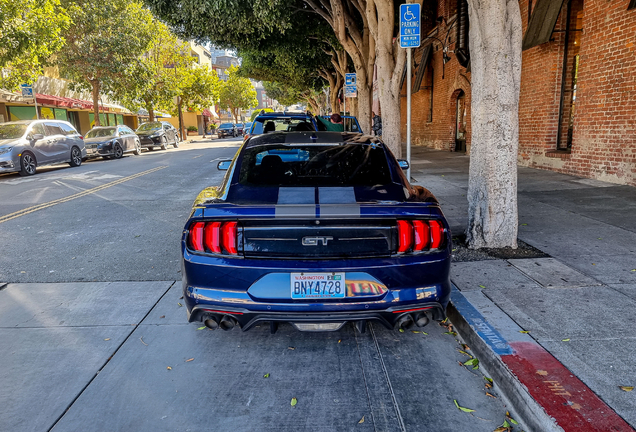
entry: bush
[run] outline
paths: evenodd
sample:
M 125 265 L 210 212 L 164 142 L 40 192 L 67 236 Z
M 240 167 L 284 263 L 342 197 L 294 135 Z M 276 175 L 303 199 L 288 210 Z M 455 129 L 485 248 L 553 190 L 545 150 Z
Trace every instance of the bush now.
M 198 129 L 196 126 L 188 126 L 187 129 L 187 131 L 191 132 L 195 132 L 199 130 Z

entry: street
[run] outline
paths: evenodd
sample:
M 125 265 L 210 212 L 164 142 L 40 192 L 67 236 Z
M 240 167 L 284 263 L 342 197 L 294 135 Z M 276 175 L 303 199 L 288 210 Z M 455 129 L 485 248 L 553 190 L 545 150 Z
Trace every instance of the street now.
M 396 332 L 371 324 L 363 335 L 349 325 L 336 332 L 302 333 L 285 324 L 272 336 L 268 326 L 258 326 L 250 332 L 209 330 L 200 323 L 187 323 L 181 290 L 179 241 L 193 200 L 202 188 L 220 183 L 224 172 L 216 170 L 217 160 L 234 156 L 241 138 L 183 143 L 180 148 L 109 160 L 88 161 L 75 169 L 64 165 L 39 169 L 37 175 L 26 178 L 13 174 L 0 176 L 0 231 L 5 243 L 0 261 L 0 377 L 1 431 L 133 431 L 268 430 L 285 431 L 314 430 L 441 431 L 492 431 L 504 422 L 508 408 L 477 367 L 461 365 L 470 358 L 451 328 L 434 323 L 415 331 Z

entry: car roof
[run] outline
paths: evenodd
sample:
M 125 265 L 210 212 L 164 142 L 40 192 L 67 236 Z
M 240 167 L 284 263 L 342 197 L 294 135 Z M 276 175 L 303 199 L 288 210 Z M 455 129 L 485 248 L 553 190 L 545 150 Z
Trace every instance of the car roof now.
M 300 112 L 260 112 L 256 117 L 254 121 L 265 118 L 267 119 L 286 118 L 296 118 L 300 119 L 305 118 L 310 118 L 314 116 L 310 113 Z
M 58 122 L 62 123 L 71 124 L 67 121 L 56 119 L 30 119 L 28 120 L 20 120 L 2 123 L 3 124 L 18 124 L 29 125 L 36 122 Z
M 272 132 L 255 136 L 247 141 L 244 148 L 249 148 L 258 146 L 276 144 L 318 144 L 331 145 L 347 143 L 372 144 L 376 144 L 380 145 L 383 143 L 376 137 L 359 133 L 341 132 L 304 131 L 302 132 Z

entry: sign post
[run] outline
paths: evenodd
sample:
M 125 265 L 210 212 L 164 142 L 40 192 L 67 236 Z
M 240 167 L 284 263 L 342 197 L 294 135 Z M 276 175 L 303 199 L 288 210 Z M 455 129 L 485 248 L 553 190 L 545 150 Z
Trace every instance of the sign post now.
M 421 40 L 421 28 L 420 24 L 421 12 L 421 8 L 419 3 L 407 3 L 400 5 L 400 47 L 407 49 L 407 62 L 406 67 L 407 87 L 407 159 L 409 166 L 407 170 L 407 177 L 410 182 L 411 176 L 411 171 L 410 167 L 411 163 L 411 88 L 412 48 L 416 48 L 420 46 Z
M 356 73 L 345 73 L 345 88 L 343 102 L 344 100 L 344 115 L 346 115 L 346 98 L 348 97 L 352 98 L 357 97 L 357 78 Z
M 33 98 L 35 106 L 36 116 L 37 120 L 39 117 L 37 101 L 33 87 L 27 84 L 23 84 L 19 87 L 21 87 L 22 97 L 25 98 Z

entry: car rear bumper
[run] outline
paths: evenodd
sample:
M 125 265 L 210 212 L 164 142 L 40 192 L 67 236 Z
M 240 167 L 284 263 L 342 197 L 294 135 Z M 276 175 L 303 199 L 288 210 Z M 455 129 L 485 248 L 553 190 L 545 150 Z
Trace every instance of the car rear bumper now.
M 261 322 L 323 322 L 374 321 L 392 329 L 405 313 L 419 314 L 428 312 L 430 319 L 443 319 L 450 296 L 450 251 L 446 250 L 429 256 L 425 260 L 413 258 L 356 259 L 340 260 L 279 260 L 218 258 L 192 254 L 185 250 L 182 265 L 184 299 L 190 322 L 203 321 L 212 317 L 220 318 L 225 315 L 233 317 L 242 329 L 246 330 Z M 353 284 L 359 288 L 353 295 L 348 288 L 347 297 L 340 299 L 310 299 L 296 300 L 291 298 L 291 273 L 344 272 L 347 287 Z

